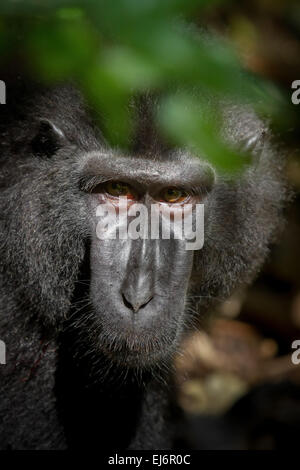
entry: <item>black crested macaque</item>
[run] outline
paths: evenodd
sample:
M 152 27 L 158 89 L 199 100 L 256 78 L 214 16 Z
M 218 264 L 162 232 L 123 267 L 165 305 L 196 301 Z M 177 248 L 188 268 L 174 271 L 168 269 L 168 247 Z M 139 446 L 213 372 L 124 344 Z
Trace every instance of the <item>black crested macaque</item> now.
M 224 137 L 236 148 L 247 148 L 254 160 L 237 179 L 221 176 L 205 159 L 205 155 L 192 156 L 184 150 L 174 150 L 151 143 L 146 120 L 140 119 L 146 134 L 137 140 L 134 150 L 126 155 L 107 146 L 88 116 L 82 98 L 73 86 L 66 85 L 52 89 L 29 88 L 18 95 L 7 86 L 7 106 L 1 106 L 0 247 L 0 339 L 6 343 L 6 365 L 0 365 L 0 449 L 169 449 L 172 445 L 169 401 L 172 360 L 183 336 L 218 299 L 225 299 L 237 288 L 251 281 L 267 255 L 269 243 L 277 232 L 286 191 L 282 182 L 282 159 L 266 125 L 247 107 L 224 104 Z M 201 250 L 187 250 L 183 239 L 100 239 L 97 235 L 97 206 L 105 201 L 117 206 L 121 196 L 131 204 L 136 201 L 148 208 L 154 203 L 175 210 L 188 204 L 205 204 L 205 240 Z

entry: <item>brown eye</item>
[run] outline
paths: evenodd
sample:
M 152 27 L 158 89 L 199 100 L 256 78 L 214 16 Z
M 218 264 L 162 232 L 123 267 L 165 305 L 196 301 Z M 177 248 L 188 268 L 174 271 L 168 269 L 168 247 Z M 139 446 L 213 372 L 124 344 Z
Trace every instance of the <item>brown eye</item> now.
M 129 199 L 135 199 L 135 194 L 132 188 L 127 183 L 111 181 L 105 184 L 105 191 L 110 195 L 114 197 L 126 197 Z
M 161 193 L 161 197 L 162 201 L 173 204 L 174 203 L 181 203 L 187 199 L 188 198 L 188 194 L 184 191 L 180 189 L 174 188 L 167 188 Z

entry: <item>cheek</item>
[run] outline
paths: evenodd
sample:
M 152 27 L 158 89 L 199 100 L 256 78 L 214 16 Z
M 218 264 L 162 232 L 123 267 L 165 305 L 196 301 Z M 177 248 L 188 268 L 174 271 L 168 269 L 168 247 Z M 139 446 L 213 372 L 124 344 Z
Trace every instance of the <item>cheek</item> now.
M 91 244 L 90 259 L 91 275 L 95 277 L 94 282 L 97 282 L 97 277 L 99 280 L 99 287 L 101 287 L 101 282 L 112 287 L 119 281 L 120 283 L 126 272 L 126 268 L 130 252 L 130 248 L 126 242 L 126 240 L 123 241 L 119 240 L 100 240 L 95 236 L 93 236 Z

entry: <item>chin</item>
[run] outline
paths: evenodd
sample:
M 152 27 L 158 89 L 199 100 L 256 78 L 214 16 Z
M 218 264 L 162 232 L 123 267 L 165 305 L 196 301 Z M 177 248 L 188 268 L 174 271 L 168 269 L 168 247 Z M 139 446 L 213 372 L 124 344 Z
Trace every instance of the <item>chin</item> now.
M 177 342 L 177 332 L 171 332 L 173 333 L 168 335 L 168 339 L 158 339 L 157 335 L 153 336 L 142 334 L 138 335 L 138 334 L 133 335 L 121 336 L 111 343 L 100 334 L 98 341 L 99 348 L 108 360 L 116 364 L 116 365 L 133 369 L 144 369 L 151 368 L 163 363 L 166 359 L 170 359 L 176 350 Z

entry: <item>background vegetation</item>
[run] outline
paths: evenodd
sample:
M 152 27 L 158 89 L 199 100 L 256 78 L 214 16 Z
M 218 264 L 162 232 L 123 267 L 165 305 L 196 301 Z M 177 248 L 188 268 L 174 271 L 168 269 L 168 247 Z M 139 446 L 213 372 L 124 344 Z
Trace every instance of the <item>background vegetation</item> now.
M 199 34 L 199 19 L 217 5 L 233 3 L 219 0 L 61 0 L 0 0 L 0 50 L 2 61 L 16 59 L 22 63 L 32 77 L 48 83 L 74 79 L 78 82 L 89 100 L 98 111 L 105 136 L 111 144 L 126 147 L 130 146 L 134 123 L 133 109 L 130 105 L 133 96 L 151 92 L 160 97 L 157 119 L 162 133 L 175 144 L 193 149 L 198 154 L 204 153 L 220 170 L 231 171 L 239 169 L 243 161 L 233 149 L 229 149 L 218 136 L 219 120 L 201 97 L 212 93 L 245 102 L 251 102 L 258 111 L 268 115 L 278 124 L 284 108 L 288 108 L 289 102 L 271 82 L 243 70 L 236 50 L 225 40 L 213 35 Z M 292 109 L 285 116 L 292 116 Z

